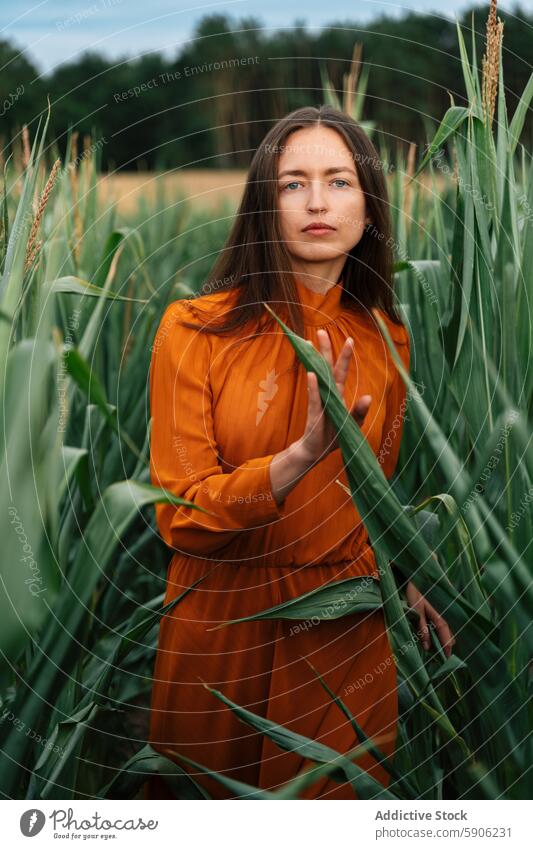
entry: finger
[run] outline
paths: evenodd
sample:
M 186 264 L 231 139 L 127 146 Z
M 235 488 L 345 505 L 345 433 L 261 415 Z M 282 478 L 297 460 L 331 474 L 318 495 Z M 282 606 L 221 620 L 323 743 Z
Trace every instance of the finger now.
M 321 400 L 318 388 L 318 379 L 316 373 L 312 372 L 307 372 L 308 398 L 308 408 L 311 418 L 317 418 L 321 411 Z
M 363 423 L 370 406 L 373 397 L 369 395 L 363 395 L 356 400 L 351 409 L 351 413 L 359 425 Z
M 321 351 L 322 354 L 330 366 L 333 370 L 333 358 L 331 342 L 328 332 L 324 329 L 318 329 L 317 334 Z
M 318 425 L 322 417 L 325 415 L 324 408 L 320 394 L 318 380 L 318 376 L 313 372 L 308 372 L 308 421 L 311 425 L 311 429 Z
M 332 370 L 335 382 L 340 395 L 344 398 L 344 386 L 353 349 L 352 347 L 353 341 L 350 336 L 351 345 L 347 340 L 334 368 L 333 363 L 333 354 L 331 342 L 329 334 L 325 329 L 321 328 L 317 333 L 322 354 L 330 366 Z
M 447 657 L 449 657 L 451 653 L 454 640 L 449 627 L 446 621 L 438 614 L 432 617 L 437 633 L 437 635 Z
M 348 337 L 339 356 L 335 365 L 334 375 L 339 393 L 343 396 L 344 387 L 349 368 L 350 362 L 352 358 L 354 349 L 353 339 L 352 337 Z
M 421 639 L 423 648 L 428 651 L 430 647 L 430 640 L 429 629 L 426 618 L 424 610 L 419 610 L 419 632 Z

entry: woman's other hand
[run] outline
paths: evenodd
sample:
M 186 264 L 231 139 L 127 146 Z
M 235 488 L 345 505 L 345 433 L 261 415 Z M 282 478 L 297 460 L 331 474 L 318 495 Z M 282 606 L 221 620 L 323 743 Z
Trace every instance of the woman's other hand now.
M 406 596 L 409 607 L 415 610 L 419 616 L 419 628 L 418 633 L 422 640 L 422 645 L 425 650 L 429 650 L 430 646 L 430 638 L 428 620 L 432 622 L 436 629 L 437 635 L 447 657 L 451 656 L 452 648 L 456 641 L 447 623 L 444 619 L 432 606 L 411 581 L 406 584 Z

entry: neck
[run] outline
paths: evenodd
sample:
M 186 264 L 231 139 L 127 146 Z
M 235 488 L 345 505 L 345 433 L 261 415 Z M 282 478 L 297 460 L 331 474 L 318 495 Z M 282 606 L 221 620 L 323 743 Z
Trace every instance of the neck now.
M 345 259 L 344 257 L 339 257 L 334 262 L 324 263 L 293 263 L 292 270 L 295 276 L 309 289 L 320 294 L 324 294 L 339 282 Z

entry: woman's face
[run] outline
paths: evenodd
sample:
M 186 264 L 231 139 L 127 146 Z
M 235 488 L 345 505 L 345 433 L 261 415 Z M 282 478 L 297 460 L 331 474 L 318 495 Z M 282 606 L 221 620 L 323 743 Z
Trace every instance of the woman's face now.
M 365 197 L 359 182 L 353 157 L 343 138 L 334 129 L 319 125 L 314 127 L 299 129 L 290 134 L 281 150 L 278 163 L 278 212 L 282 236 L 290 253 L 295 259 L 305 262 L 327 262 L 342 256 L 344 260 L 350 250 L 360 241 L 367 222 Z M 308 225 L 315 222 L 323 222 L 333 228 L 320 231 L 304 230 Z

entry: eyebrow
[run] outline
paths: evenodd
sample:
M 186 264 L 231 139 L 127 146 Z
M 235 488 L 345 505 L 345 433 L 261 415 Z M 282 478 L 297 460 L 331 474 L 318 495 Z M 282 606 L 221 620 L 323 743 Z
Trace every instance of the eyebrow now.
M 347 172 L 357 176 L 356 172 L 350 168 L 346 167 L 330 167 L 323 172 L 327 175 L 335 173 Z M 278 179 L 283 176 L 288 175 L 307 176 L 307 171 L 300 169 L 290 169 L 282 171 L 278 175 Z

